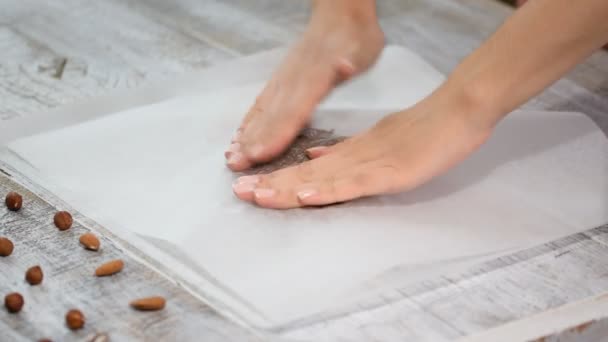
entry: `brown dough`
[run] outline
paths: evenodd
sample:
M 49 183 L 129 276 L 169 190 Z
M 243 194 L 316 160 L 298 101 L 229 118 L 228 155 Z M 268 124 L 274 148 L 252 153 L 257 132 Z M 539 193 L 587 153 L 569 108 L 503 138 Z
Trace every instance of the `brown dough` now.
M 268 173 L 307 161 L 309 159 L 305 152 L 309 148 L 319 146 L 329 146 L 334 145 L 344 140 L 346 138 L 334 135 L 332 131 L 310 128 L 306 128 L 298 135 L 296 139 L 285 153 L 279 157 L 268 163 L 259 165 L 244 172 L 245 175 L 264 174 Z

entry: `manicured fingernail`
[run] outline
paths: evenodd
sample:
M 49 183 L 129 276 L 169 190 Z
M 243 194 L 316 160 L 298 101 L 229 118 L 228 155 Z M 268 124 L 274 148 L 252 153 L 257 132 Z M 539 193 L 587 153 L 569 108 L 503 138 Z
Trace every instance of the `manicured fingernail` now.
M 237 153 L 240 153 L 241 147 L 239 143 L 234 143 L 229 146 L 229 148 L 225 151 L 224 155 L 226 159 L 228 159 L 233 155 Z
M 259 183 L 260 179 L 260 176 L 255 175 L 252 175 L 248 176 L 244 176 L 240 177 L 236 180 L 235 184 L 255 184 Z
M 229 153 L 228 157 L 227 158 L 227 164 L 232 164 L 230 165 L 237 164 L 243 157 L 244 156 L 240 153 Z
M 255 183 L 237 183 L 239 182 L 232 184 L 233 190 L 234 192 L 239 194 L 253 192 L 255 188 Z
M 353 76 L 356 72 L 356 69 L 354 63 L 348 59 L 344 58 L 341 58 L 336 61 L 336 67 L 338 71 L 340 78 L 338 81 L 343 81 L 347 80 Z
M 241 148 L 241 145 L 238 143 L 231 143 L 226 151 L 226 153 L 236 153 L 240 152 Z
M 306 150 L 305 152 L 308 157 L 312 159 L 318 156 L 325 150 L 327 150 L 328 147 L 323 146 L 319 146 L 317 147 L 313 147 Z
M 250 155 L 251 156 L 254 158 L 256 158 L 260 156 L 263 152 L 264 151 L 264 147 L 262 145 L 258 144 L 256 144 L 249 149 Z
M 313 189 L 308 189 L 300 191 L 297 194 L 298 199 L 302 201 L 307 199 L 313 196 L 318 194 L 318 191 Z
M 268 198 L 273 197 L 276 193 L 277 192 L 273 189 L 267 189 L 259 188 L 254 190 L 254 194 L 256 198 Z

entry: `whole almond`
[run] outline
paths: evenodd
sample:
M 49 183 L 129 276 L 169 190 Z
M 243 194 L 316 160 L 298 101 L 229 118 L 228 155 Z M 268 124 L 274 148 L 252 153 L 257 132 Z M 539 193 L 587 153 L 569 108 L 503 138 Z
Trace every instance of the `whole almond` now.
M 84 233 L 79 239 L 80 243 L 87 249 L 89 250 L 96 251 L 98 250 L 100 246 L 100 242 L 98 238 L 92 233 Z
M 43 274 L 42 270 L 40 266 L 33 266 L 28 269 L 25 276 L 26 281 L 31 285 L 37 285 L 41 283 L 43 279 Z
M 24 304 L 24 300 L 21 294 L 15 292 L 13 293 L 9 293 L 9 294 L 5 296 L 5 306 L 10 313 L 15 313 L 20 312 Z
M 103 264 L 96 269 L 95 274 L 95 275 L 99 277 L 112 275 L 117 273 L 121 271 L 123 269 L 124 265 L 123 261 L 119 259 L 116 259 Z
M 38 342 L 51 342 L 53 341 L 47 338 L 43 338 L 43 339 L 38 340 Z
M 69 229 L 72 225 L 73 221 L 73 219 L 70 213 L 66 211 L 60 211 L 55 214 L 54 219 L 54 223 L 57 228 L 62 231 Z
M 65 320 L 66 318 L 66 324 L 70 329 L 75 330 L 79 329 L 83 327 L 85 323 L 85 318 L 81 311 L 74 309 L 72 309 L 66 313 Z
M 159 296 L 153 296 L 155 297 L 150 297 L 138 299 L 131 302 L 129 305 L 135 309 L 143 311 L 151 311 L 160 310 L 164 308 L 166 302 L 164 298 Z
M 3 237 L 0 237 L 0 256 L 5 257 L 11 255 L 13 251 L 14 247 L 12 241 L 7 238 Z
M 17 211 L 21 209 L 23 203 L 23 199 L 21 195 L 15 192 L 9 192 L 6 197 L 5 200 L 5 204 L 7 208 L 11 211 Z

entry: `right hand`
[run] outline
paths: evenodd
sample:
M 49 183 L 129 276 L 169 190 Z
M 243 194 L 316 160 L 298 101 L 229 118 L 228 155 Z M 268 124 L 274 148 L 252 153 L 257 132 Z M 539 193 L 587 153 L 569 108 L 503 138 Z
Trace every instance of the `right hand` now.
M 256 164 L 266 162 L 281 154 L 308 123 L 316 106 L 337 84 L 368 69 L 375 62 L 384 45 L 384 36 L 377 22 L 374 2 L 370 0 L 325 0 L 316 2 L 310 22 L 300 41 L 291 49 L 283 63 L 276 71 L 244 119 L 225 154 L 228 167 L 235 171 L 242 171 Z

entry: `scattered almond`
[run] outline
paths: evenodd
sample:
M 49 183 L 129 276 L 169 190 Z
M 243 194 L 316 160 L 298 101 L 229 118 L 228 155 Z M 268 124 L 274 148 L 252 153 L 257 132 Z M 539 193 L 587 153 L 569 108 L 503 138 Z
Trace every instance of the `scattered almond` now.
M 164 308 L 166 302 L 164 298 L 159 296 L 153 296 L 155 297 L 150 297 L 138 299 L 131 302 L 130 305 L 132 308 L 142 311 L 151 311 L 160 310 Z
M 28 269 L 25 276 L 26 281 L 31 285 L 37 285 L 41 283 L 43 279 L 43 274 L 42 270 L 40 266 L 33 266 Z
M 115 274 L 119 272 L 123 269 L 124 265 L 123 261 L 119 259 L 117 259 L 103 264 L 96 269 L 95 274 L 95 275 L 99 277 L 103 276 L 107 276 Z
M 10 313 L 15 313 L 20 312 L 24 304 L 24 300 L 21 294 L 15 292 L 9 294 L 5 296 L 5 306 Z
M 73 221 L 73 219 L 70 213 L 66 211 L 60 211 L 55 214 L 54 219 L 54 223 L 57 228 L 62 231 L 69 229 L 72 225 Z
M 0 237 L 0 256 L 5 257 L 11 255 L 13 251 L 14 247 L 12 241 L 7 238 L 3 237 Z
M 70 329 L 75 330 L 79 329 L 83 327 L 85 323 L 85 318 L 81 311 L 80 311 L 76 309 L 71 309 L 73 310 L 68 311 L 65 317 L 66 321 L 66 324 Z
M 80 243 L 87 249 L 89 250 L 96 251 L 98 250 L 100 246 L 100 242 L 98 238 L 92 233 L 84 233 L 79 239 Z
M 23 199 L 21 195 L 15 192 L 9 192 L 6 197 L 5 200 L 5 204 L 7 208 L 11 211 L 17 211 L 21 209 L 23 203 Z

